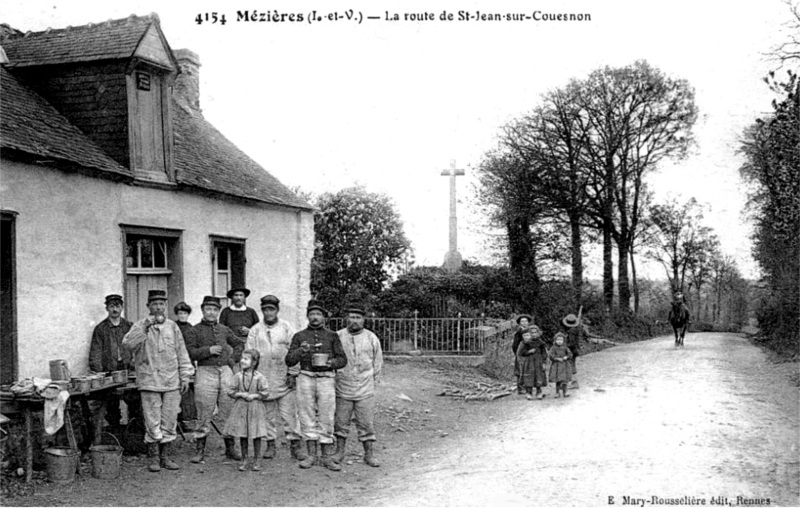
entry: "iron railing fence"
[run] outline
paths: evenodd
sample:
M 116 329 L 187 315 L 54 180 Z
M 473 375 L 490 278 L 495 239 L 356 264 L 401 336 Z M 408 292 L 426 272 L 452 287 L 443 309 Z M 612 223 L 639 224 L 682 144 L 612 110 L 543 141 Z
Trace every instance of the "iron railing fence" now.
M 379 338 L 384 354 L 404 354 L 413 351 L 419 351 L 428 355 L 481 355 L 484 351 L 485 337 L 495 329 L 491 326 L 487 326 L 487 318 L 400 318 L 366 317 L 365 328 L 374 332 Z M 329 318 L 327 324 L 328 328 L 335 331 L 347 327 L 346 318 Z

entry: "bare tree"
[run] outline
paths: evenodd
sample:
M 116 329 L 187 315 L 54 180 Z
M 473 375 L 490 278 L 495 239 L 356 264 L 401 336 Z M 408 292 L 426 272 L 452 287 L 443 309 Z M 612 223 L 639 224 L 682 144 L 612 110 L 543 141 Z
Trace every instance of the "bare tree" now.
M 693 261 L 697 259 L 701 252 L 711 250 L 718 242 L 711 228 L 702 225 L 703 213 L 695 198 L 691 199 L 681 206 L 674 199 L 665 204 L 657 204 L 650 207 L 650 215 L 653 226 L 648 257 L 661 263 L 665 270 L 673 291 L 686 291 L 685 285 L 686 273 Z
M 590 129 L 588 149 L 590 164 L 596 175 L 595 210 L 604 234 L 604 287 L 612 280 L 611 237 L 617 245 L 618 261 L 618 289 L 620 309 L 629 310 L 631 296 L 629 283 L 628 264 L 632 243 L 637 233 L 643 210 L 641 198 L 644 184 L 644 176 L 666 158 L 683 158 L 692 141 L 692 128 L 697 116 L 693 90 L 687 81 L 670 78 L 644 61 L 639 61 L 622 68 L 604 68 L 593 72 L 585 82 L 582 93 L 578 95 L 586 112 Z
M 787 35 L 787 39 L 772 50 L 768 55 L 779 62 L 781 67 L 786 64 L 794 63 L 800 60 L 800 4 L 792 0 L 784 0 L 790 14 L 789 20 L 784 25 Z

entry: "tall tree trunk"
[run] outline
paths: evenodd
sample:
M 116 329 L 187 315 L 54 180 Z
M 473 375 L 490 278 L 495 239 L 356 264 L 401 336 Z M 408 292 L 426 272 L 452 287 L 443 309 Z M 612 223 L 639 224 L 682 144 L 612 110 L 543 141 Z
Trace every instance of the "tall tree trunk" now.
M 620 236 L 617 246 L 618 254 L 618 302 L 619 310 L 623 312 L 630 312 L 630 298 L 631 298 L 628 273 L 628 260 L 630 247 L 627 232 L 623 232 Z
M 512 274 L 526 284 L 531 284 L 534 291 L 538 291 L 539 283 L 539 278 L 535 260 L 535 248 L 531 237 L 530 226 L 530 220 L 526 217 L 516 217 L 506 222 L 506 227 L 508 235 L 509 263 Z
M 613 273 L 613 242 L 610 221 L 610 219 L 604 219 L 603 224 L 603 288 L 605 308 L 606 313 L 609 314 L 613 308 L 614 276 Z
M 610 314 L 613 308 L 613 293 L 614 289 L 613 266 L 612 250 L 613 232 L 615 169 L 613 158 L 609 156 L 606 156 L 604 172 L 603 207 L 602 213 L 603 225 L 603 260 L 604 264 L 603 271 L 603 284 L 606 313 Z
M 582 239 L 579 221 L 579 215 L 570 213 L 569 217 L 571 229 L 572 249 L 572 282 L 574 298 L 574 308 L 579 308 L 582 304 L 582 281 L 583 277 L 582 272 L 583 268 L 582 261 Z
M 638 315 L 640 307 L 640 297 L 639 292 L 637 275 L 635 261 L 633 242 L 632 241 L 629 247 L 631 270 L 633 291 L 634 301 L 634 314 Z

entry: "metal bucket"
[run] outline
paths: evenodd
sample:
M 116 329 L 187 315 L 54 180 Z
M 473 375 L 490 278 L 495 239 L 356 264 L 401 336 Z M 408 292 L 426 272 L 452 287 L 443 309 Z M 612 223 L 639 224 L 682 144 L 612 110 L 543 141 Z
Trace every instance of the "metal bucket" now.
M 102 388 L 105 378 L 102 376 L 94 376 L 90 378 L 90 385 L 92 389 Z
M 68 447 L 53 447 L 45 449 L 45 451 L 48 475 L 51 482 L 58 484 L 65 484 L 72 483 L 75 478 L 75 473 L 80 461 L 80 451 L 72 449 Z
M 113 371 L 112 374 L 113 382 L 116 383 L 126 383 L 128 378 L 128 371 L 126 370 L 119 370 L 117 371 Z
M 312 356 L 312 365 L 318 367 L 322 367 L 327 366 L 327 363 L 329 356 L 327 353 L 313 353 Z
M 123 449 L 116 437 L 111 434 L 105 433 L 107 435 L 113 437 L 117 444 L 115 445 L 94 445 L 89 448 L 91 453 L 92 461 L 92 474 L 95 478 L 106 479 L 114 479 L 120 476 L 122 461 Z

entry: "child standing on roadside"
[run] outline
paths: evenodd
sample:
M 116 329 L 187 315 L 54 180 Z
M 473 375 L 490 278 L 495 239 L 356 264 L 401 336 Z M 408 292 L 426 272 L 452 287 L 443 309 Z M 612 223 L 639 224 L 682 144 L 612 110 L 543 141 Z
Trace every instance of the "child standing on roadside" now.
M 229 388 L 228 395 L 236 400 L 224 428 L 224 435 L 240 438 L 242 462 L 238 470 L 245 471 L 248 466 L 248 440 L 252 438 L 254 451 L 253 471 L 260 471 L 261 446 L 262 438 L 267 437 L 267 420 L 266 407 L 263 401 L 267 399 L 269 393 L 267 380 L 265 376 L 256 370 L 260 359 L 260 352 L 254 349 L 248 349 L 243 352 L 240 362 L 241 371 L 234 375 L 234 384 Z
M 547 357 L 547 352 L 546 347 L 542 339 L 542 332 L 537 326 L 533 325 L 522 334 L 522 340 L 517 349 L 517 354 L 520 376 L 520 384 L 526 392 L 526 400 L 533 400 L 533 388 L 536 387 L 536 392 L 535 399 L 543 399 L 542 388 L 547 385 L 547 381 L 544 363 Z
M 559 331 L 554 337 L 554 344 L 547 353 L 551 361 L 550 372 L 550 381 L 556 383 L 556 393 L 555 397 L 559 398 L 563 392 L 563 397 L 570 397 L 567 393 L 567 385 L 572 378 L 572 367 L 569 361 L 573 355 L 570 350 L 565 344 L 565 335 Z
M 519 361 L 518 350 L 523 338 L 523 334 L 528 333 L 532 317 L 526 314 L 523 314 L 517 317 L 516 321 L 519 328 L 515 333 L 512 343 L 512 351 L 514 355 L 514 373 L 517 383 L 517 394 L 524 394 L 525 390 L 522 384 Z

